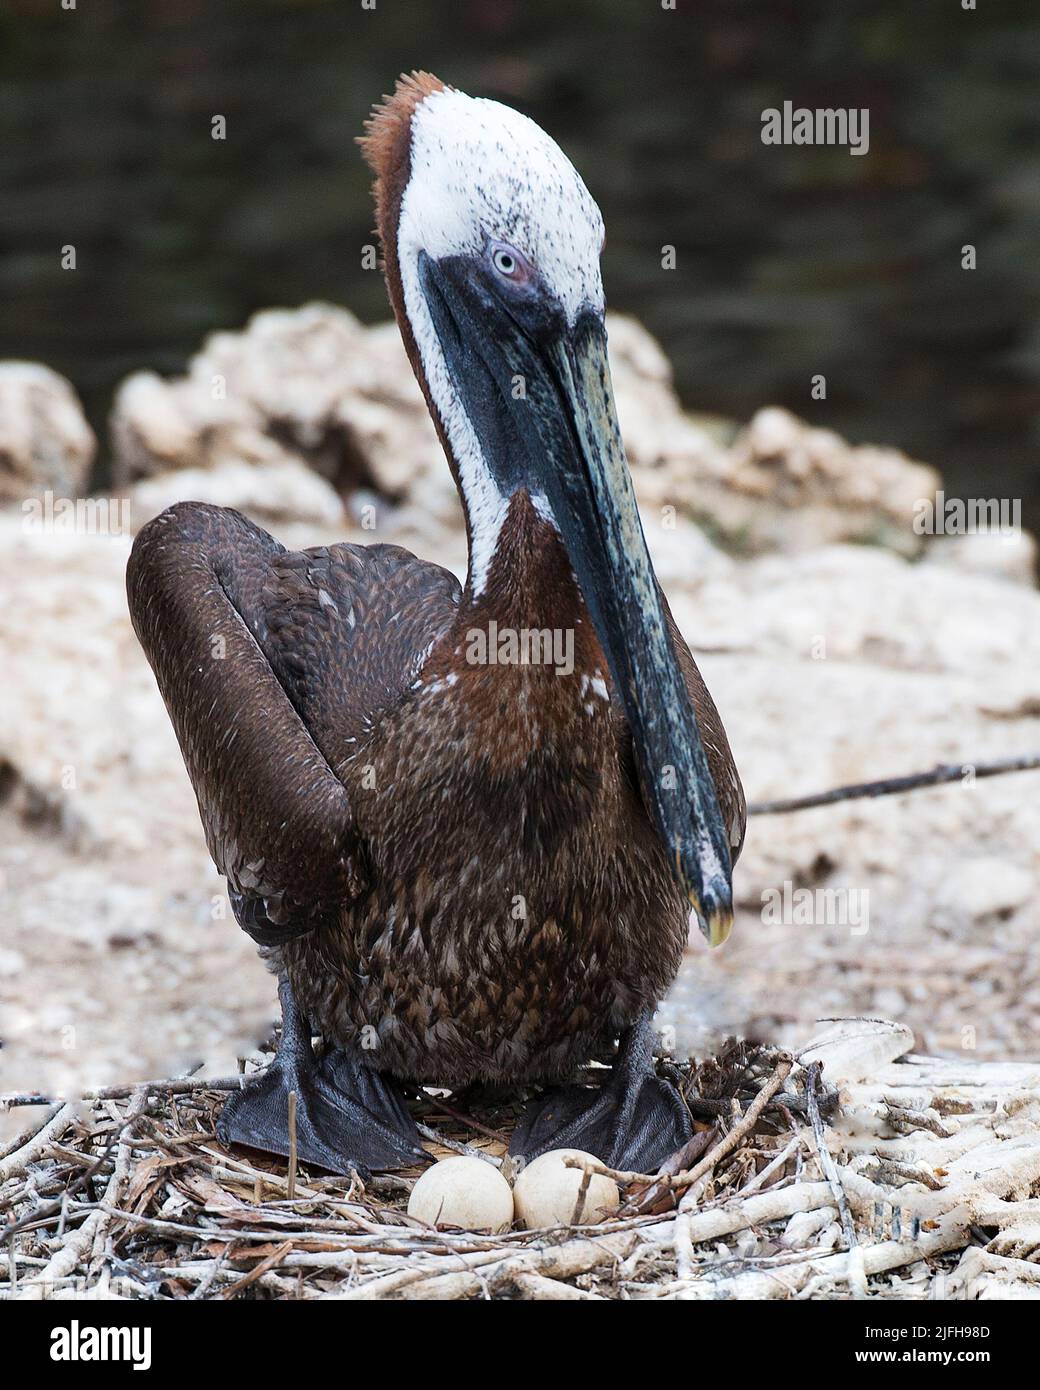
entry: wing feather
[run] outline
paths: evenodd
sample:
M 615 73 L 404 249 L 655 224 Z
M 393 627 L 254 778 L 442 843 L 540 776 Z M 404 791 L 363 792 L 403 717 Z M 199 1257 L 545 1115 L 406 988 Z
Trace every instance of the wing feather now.
M 260 942 L 270 943 L 327 921 L 365 889 L 365 866 L 347 791 L 337 772 L 359 730 L 411 684 L 423 651 L 454 609 L 459 586 L 452 576 L 394 547 L 337 546 L 293 554 L 236 511 L 197 503 L 179 503 L 148 524 L 137 537 L 126 573 L 131 617 L 166 704 L 196 796 L 211 856 L 229 883 L 229 894 L 241 925 Z M 380 633 L 385 617 L 403 604 L 409 616 L 390 644 Z

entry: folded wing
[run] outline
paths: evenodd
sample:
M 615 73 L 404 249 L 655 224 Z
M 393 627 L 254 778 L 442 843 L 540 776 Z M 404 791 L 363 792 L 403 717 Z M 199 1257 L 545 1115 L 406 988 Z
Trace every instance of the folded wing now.
M 196 796 L 211 855 L 226 879 L 239 923 L 258 941 L 270 944 L 328 921 L 365 890 L 365 859 L 345 786 L 338 775 L 359 739 L 384 710 L 405 696 L 432 641 L 446 628 L 458 603 L 458 583 L 451 574 L 396 547 L 343 545 L 293 553 L 234 510 L 181 502 L 141 530 L 126 571 L 131 618 L 165 701 Z

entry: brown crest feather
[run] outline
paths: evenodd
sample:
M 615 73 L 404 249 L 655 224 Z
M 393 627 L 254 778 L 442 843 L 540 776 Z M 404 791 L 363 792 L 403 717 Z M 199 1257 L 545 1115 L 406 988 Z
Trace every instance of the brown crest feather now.
M 410 74 L 402 74 L 397 80 L 394 93 L 375 106 L 364 127 L 364 135 L 356 137 L 364 158 L 375 176 L 374 193 L 378 231 L 386 254 L 390 236 L 389 214 L 393 214 L 393 225 L 408 175 L 411 119 L 417 106 L 428 95 L 445 89 L 446 84 L 432 74 L 422 71 L 415 71 Z
M 417 106 L 428 96 L 441 90 L 454 90 L 434 75 L 423 71 L 415 71 L 398 77 L 394 93 L 375 107 L 365 124 L 365 133 L 357 138 L 364 157 L 375 176 L 373 191 L 376 211 L 376 228 L 382 248 L 383 268 L 388 294 L 409 360 L 425 397 L 450 465 L 456 471 L 455 460 L 437 407 L 431 396 L 405 306 L 398 259 L 397 232 L 402 198 L 410 177 L 411 121 Z

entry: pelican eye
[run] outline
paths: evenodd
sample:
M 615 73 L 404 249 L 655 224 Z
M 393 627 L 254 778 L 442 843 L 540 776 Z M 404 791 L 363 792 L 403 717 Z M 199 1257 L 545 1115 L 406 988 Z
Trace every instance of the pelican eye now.
M 492 264 L 499 275 L 508 280 L 519 281 L 528 277 L 529 267 L 522 255 L 507 244 L 497 243 L 490 248 L 490 256 Z

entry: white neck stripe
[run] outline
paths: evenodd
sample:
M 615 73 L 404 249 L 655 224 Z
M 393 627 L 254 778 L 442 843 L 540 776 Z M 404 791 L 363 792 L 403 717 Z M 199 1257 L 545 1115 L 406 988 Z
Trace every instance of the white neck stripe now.
M 456 463 L 470 528 L 470 563 L 468 585 L 474 596 L 483 593 L 510 501 L 496 483 L 478 437 L 452 381 L 419 276 L 420 251 L 436 259 L 453 254 L 480 254 L 488 236 L 514 244 L 534 263 L 573 324 L 583 307 L 602 313 L 603 299 L 598 260 L 603 231 L 599 211 L 572 165 L 556 144 L 533 121 L 502 105 L 446 89 L 429 94 L 416 107 L 411 121 L 410 176 L 403 194 L 397 231 L 397 255 L 406 314 L 415 340 L 431 401 L 439 416 Z

